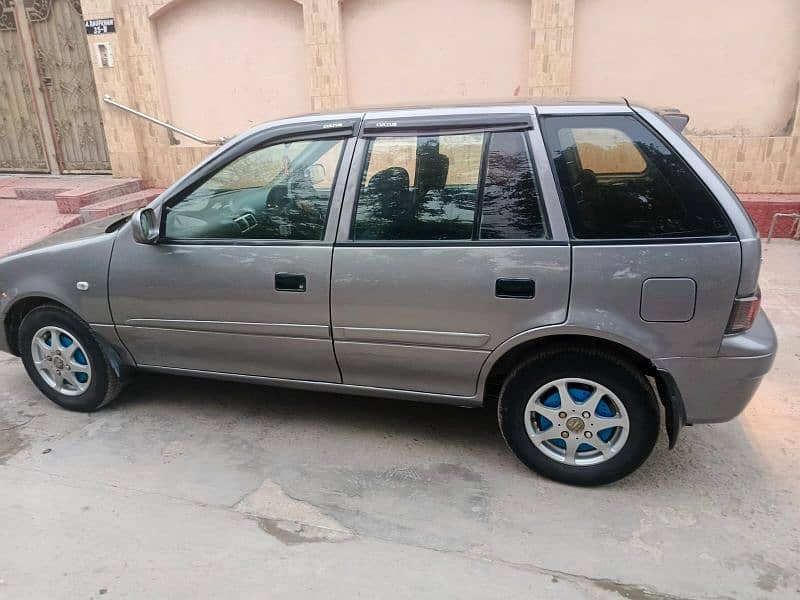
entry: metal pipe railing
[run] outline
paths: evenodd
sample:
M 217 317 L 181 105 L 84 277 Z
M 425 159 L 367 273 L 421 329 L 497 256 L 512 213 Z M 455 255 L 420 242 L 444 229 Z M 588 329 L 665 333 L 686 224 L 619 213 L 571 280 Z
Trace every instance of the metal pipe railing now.
M 800 213 L 775 213 L 772 218 L 771 224 L 768 233 L 767 244 L 769 244 L 773 235 L 774 229 L 777 222 L 778 218 L 791 218 L 796 220 L 797 231 L 795 233 L 795 237 L 800 231 Z M 790 231 L 790 237 L 792 237 L 791 230 Z M 795 225 L 793 223 L 793 228 Z
M 213 139 L 211 140 L 204 138 L 148 115 L 115 101 L 110 95 L 104 95 L 103 101 L 115 107 L 144 119 L 148 121 L 163 127 L 173 132 L 204 144 L 219 146 L 224 144 L 227 140 L 224 138 Z

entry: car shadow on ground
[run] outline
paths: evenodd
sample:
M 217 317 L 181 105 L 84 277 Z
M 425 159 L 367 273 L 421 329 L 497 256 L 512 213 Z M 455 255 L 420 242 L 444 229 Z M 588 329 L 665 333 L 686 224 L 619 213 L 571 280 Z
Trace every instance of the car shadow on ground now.
M 260 420 L 290 421 L 294 427 L 310 427 L 334 431 L 381 431 L 418 440 L 428 438 L 435 439 L 438 443 L 467 442 L 478 450 L 493 452 L 505 449 L 505 444 L 499 431 L 494 407 L 467 408 L 456 406 L 334 393 L 301 390 L 253 384 L 147 373 L 139 375 L 106 410 L 124 410 L 128 407 L 153 405 L 168 409 L 197 411 L 228 419 L 250 418 Z
M 277 387 L 156 374 L 140 374 L 105 411 L 126 411 L 133 409 L 152 410 L 178 418 L 182 415 L 200 416 L 233 427 L 281 426 L 319 436 L 353 436 L 374 442 L 375 436 L 390 436 L 396 440 L 422 444 L 437 452 L 444 448 L 468 448 L 470 457 L 464 457 L 465 462 L 512 476 L 530 476 L 532 481 L 545 482 L 543 478 L 529 472 L 507 449 L 497 426 L 496 407 L 472 408 L 320 392 L 312 392 Z M 664 490 L 709 481 L 710 471 L 716 471 L 715 480 L 739 477 L 742 468 L 747 468 L 751 479 L 760 480 L 768 473 L 759 474 L 759 461 L 750 444 L 741 423 L 735 421 L 724 425 L 688 427 L 683 429 L 677 447 L 670 452 L 663 428 L 653 453 L 637 472 L 610 487 L 629 492 L 656 488 Z M 726 460 L 718 458 L 726 440 L 736 441 L 728 447 Z M 735 451 L 739 459 L 732 462 L 730 453 Z M 239 435 L 250 435 L 244 430 Z

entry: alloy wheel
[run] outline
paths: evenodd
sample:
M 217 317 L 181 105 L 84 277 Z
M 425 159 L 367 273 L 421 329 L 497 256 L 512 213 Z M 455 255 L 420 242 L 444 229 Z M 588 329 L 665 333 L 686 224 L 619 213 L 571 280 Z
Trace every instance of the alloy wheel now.
M 91 383 L 92 375 L 91 365 L 88 359 L 88 354 L 75 336 L 62 328 L 49 326 L 38 330 L 31 340 L 31 352 L 34 366 L 44 382 L 58 393 L 68 396 L 77 396 L 86 392 Z
M 626 443 L 630 429 L 630 420 L 624 405 L 610 389 L 594 381 L 580 378 L 561 378 L 541 386 L 530 398 L 524 412 L 526 430 L 534 446 L 548 457 L 559 462 L 576 466 L 596 465 L 615 457 Z

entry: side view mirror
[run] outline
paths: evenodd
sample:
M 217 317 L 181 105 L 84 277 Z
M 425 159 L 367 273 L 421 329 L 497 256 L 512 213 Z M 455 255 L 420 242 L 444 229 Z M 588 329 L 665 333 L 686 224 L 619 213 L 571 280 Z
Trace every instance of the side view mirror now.
M 155 212 L 152 208 L 143 208 L 134 213 L 131 220 L 133 237 L 136 242 L 142 244 L 155 244 L 158 238 L 159 232 L 158 221 Z
M 326 173 L 325 167 L 322 164 L 316 163 L 305 169 L 304 176 L 314 185 L 323 181 L 325 177 Z

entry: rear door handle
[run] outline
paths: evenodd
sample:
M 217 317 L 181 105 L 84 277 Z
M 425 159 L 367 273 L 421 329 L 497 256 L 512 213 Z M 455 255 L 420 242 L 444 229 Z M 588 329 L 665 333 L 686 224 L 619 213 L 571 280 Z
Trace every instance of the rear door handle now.
M 275 288 L 277 291 L 298 292 L 306 292 L 307 287 L 306 280 L 306 276 L 303 274 L 289 273 L 275 273 Z
M 517 298 L 530 299 L 535 297 L 535 284 L 534 280 L 530 279 L 501 278 L 496 280 L 495 289 L 495 295 L 499 298 Z

